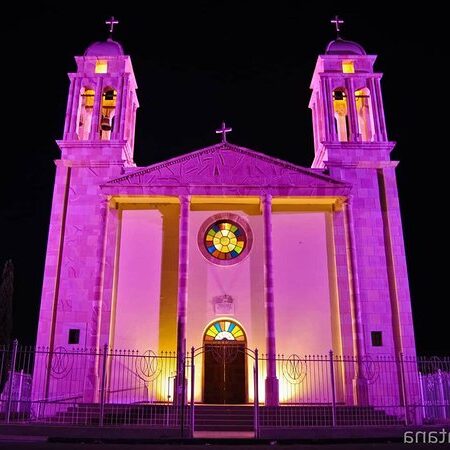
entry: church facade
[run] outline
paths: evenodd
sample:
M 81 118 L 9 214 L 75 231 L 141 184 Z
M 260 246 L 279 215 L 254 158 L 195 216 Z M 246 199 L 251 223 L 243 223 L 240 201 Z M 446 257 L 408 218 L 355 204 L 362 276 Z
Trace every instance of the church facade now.
M 63 138 L 57 142 L 62 152 L 57 165 L 40 313 L 37 345 L 53 352 L 82 348 L 132 349 L 142 353 L 172 351 L 182 356 L 190 349 L 230 343 L 265 353 L 266 363 L 260 400 L 271 406 L 286 401 L 282 375 L 277 371 L 276 355 L 345 355 L 357 358 L 416 354 L 395 169 L 397 163 L 389 158 L 395 143 L 388 140 L 380 84 L 381 74 L 374 71 L 375 56 L 367 54 L 359 44 L 337 38 L 318 59 L 311 83 L 311 107 L 315 149 L 311 168 L 304 168 L 228 142 L 227 129 L 223 124 L 217 144 L 146 167 L 136 167 L 133 158 L 135 122 L 138 103 L 132 63 L 119 43 L 110 39 L 92 44 L 82 56 L 76 57 L 77 71 L 71 74 Z M 207 376 L 206 358 L 199 358 L 195 379 L 195 401 L 206 402 L 215 382 Z M 246 355 L 239 370 L 242 395 L 236 403 L 253 400 L 252 367 Z M 362 374 L 357 371 L 342 382 L 350 402 L 364 403 Z M 84 389 L 91 393 L 98 386 L 99 364 L 94 359 Z M 46 388 L 55 396 L 66 388 L 47 375 Z

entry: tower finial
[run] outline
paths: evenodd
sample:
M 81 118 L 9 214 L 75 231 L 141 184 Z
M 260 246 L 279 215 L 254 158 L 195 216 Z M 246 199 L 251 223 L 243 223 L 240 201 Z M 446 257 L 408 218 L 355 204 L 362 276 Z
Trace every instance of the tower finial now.
M 112 16 L 111 15 L 110 19 L 105 21 L 105 24 L 109 25 L 109 28 L 110 38 L 112 38 L 112 34 L 114 29 L 114 25 L 120 24 L 119 23 L 119 21 Z
M 222 124 L 221 128 L 215 131 L 217 135 L 218 134 L 222 134 L 222 143 L 227 143 L 226 134 L 227 133 L 232 131 L 232 128 L 226 126 L 225 122 L 222 122 Z
M 344 23 L 344 20 L 340 19 L 338 15 L 337 15 L 329 22 L 332 23 L 335 25 L 336 31 L 337 39 L 340 39 L 340 25 Z

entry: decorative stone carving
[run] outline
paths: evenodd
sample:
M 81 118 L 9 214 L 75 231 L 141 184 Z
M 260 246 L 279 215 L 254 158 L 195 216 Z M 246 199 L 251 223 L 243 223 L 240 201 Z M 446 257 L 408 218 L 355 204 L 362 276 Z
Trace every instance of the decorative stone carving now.
M 228 143 L 222 143 L 137 170 L 109 181 L 102 186 L 103 194 L 116 194 L 120 192 L 135 193 L 144 194 L 143 187 L 146 193 L 160 192 L 162 186 L 166 191 L 177 195 L 188 192 L 192 194 L 211 194 L 211 187 L 215 188 L 215 192 L 224 195 L 254 195 L 260 193 L 262 188 L 278 195 L 344 195 L 348 193 L 349 185 L 326 175 L 251 150 Z
M 214 310 L 216 315 L 234 315 L 234 298 L 227 294 L 222 295 L 214 297 L 213 300 L 214 306 Z

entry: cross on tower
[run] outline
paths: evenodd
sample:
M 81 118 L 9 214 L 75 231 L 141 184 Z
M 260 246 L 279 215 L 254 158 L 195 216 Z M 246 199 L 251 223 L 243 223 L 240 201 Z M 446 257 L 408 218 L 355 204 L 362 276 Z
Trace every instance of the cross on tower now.
M 232 131 L 232 128 L 226 126 L 225 122 L 222 122 L 221 128 L 217 130 L 215 130 L 216 134 L 222 133 L 222 142 L 225 143 L 227 142 L 226 136 L 226 132 L 227 133 Z
M 340 29 L 339 25 L 343 24 L 345 22 L 341 19 L 340 19 L 338 15 L 337 15 L 329 22 L 334 24 L 336 28 L 337 38 L 341 37 L 339 35 Z
M 115 24 L 116 26 L 119 22 L 118 20 L 113 17 L 112 15 L 110 19 L 105 21 L 105 24 L 109 25 L 109 33 L 112 35 L 114 27 Z

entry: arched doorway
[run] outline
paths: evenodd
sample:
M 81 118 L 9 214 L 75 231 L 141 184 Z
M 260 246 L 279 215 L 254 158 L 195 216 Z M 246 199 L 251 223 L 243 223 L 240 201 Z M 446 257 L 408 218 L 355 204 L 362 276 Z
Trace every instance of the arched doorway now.
M 246 360 L 246 336 L 241 326 L 234 321 L 227 319 L 223 319 L 214 322 L 208 326 L 204 334 L 203 345 L 204 345 L 203 384 L 203 402 L 211 404 L 235 404 L 246 403 L 247 399 Z

